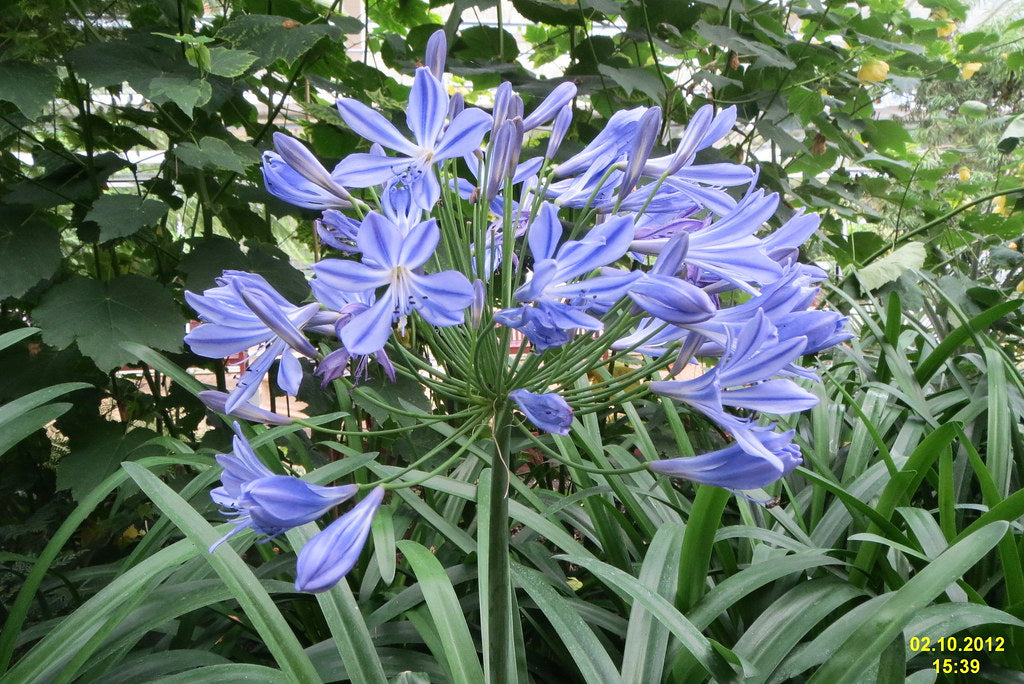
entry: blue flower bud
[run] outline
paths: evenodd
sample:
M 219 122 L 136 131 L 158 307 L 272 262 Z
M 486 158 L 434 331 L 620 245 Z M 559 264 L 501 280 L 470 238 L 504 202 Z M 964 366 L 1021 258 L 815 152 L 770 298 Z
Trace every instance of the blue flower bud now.
M 631 191 L 639 178 L 648 159 L 659 134 L 662 120 L 662 113 L 660 107 L 652 107 L 646 111 L 639 121 L 633 143 L 627 155 L 627 164 L 619 190 L 619 199 L 625 198 Z
M 570 105 L 565 105 L 558 113 L 552 126 L 551 133 L 549 138 L 545 155 L 545 159 L 553 159 L 561 145 L 572 121 L 572 110 Z
M 573 418 L 573 410 L 561 396 L 555 393 L 536 394 L 521 388 L 510 392 L 508 396 L 515 401 L 517 405 L 531 422 L 539 428 L 547 432 L 566 436 L 569 433 Z
M 444 30 L 437 30 L 432 34 L 428 40 L 425 52 L 424 65 L 429 68 L 433 76 L 438 79 L 442 79 L 447 53 L 447 45 L 446 36 Z
M 198 397 L 205 406 L 213 411 L 254 422 L 275 425 L 287 425 L 293 422 L 292 418 L 270 412 L 248 403 L 243 404 L 230 413 L 226 409 L 226 404 L 229 397 L 227 393 L 214 390 L 208 390 L 199 392 Z
M 373 518 L 383 499 L 385 491 L 382 487 L 376 487 L 362 501 L 315 536 L 300 550 L 297 563 L 296 590 L 315 593 L 328 590 L 340 581 L 355 565 L 368 537 Z
M 577 90 L 576 85 L 567 81 L 556 86 L 531 114 L 524 119 L 524 129 L 528 131 L 546 123 L 557 113 L 568 107 L 571 111 L 570 101 L 576 96 Z
M 654 461 L 648 464 L 649 469 L 659 474 L 691 480 L 700 483 L 735 490 L 755 489 L 764 487 L 784 477 L 802 462 L 800 448 L 791 441 L 795 431 L 777 433 L 764 429 L 748 430 L 749 437 L 761 445 L 762 449 L 753 454 L 739 442 L 720 450 L 697 456 Z

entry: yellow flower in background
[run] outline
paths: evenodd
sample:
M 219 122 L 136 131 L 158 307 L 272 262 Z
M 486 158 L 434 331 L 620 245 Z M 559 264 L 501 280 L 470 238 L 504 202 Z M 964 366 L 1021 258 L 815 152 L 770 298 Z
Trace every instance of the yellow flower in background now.
M 937 35 L 940 37 L 947 37 L 956 31 L 956 24 L 954 20 L 948 16 L 947 10 L 942 9 L 932 11 L 929 18 L 935 21 L 944 21 L 945 25 L 936 29 Z
M 971 62 L 963 65 L 961 69 L 961 77 L 966 80 L 972 78 L 982 67 L 984 63 L 976 62 Z
M 1016 291 L 1019 293 L 1024 293 L 1024 281 L 1021 281 L 1016 287 Z
M 1008 249 L 1015 251 L 1019 250 L 1018 249 L 1018 243 L 1012 241 L 1008 243 Z
M 858 73 L 858 79 L 864 83 L 877 82 L 883 81 L 889 73 L 890 67 L 888 63 L 882 60 L 872 59 L 865 62 L 861 67 Z
M 1001 195 L 993 199 L 993 212 L 1003 216 L 1009 216 L 1009 211 L 1006 205 L 1006 195 Z
M 965 182 L 969 181 L 972 175 L 970 170 L 967 166 L 963 166 L 958 170 L 958 174 L 960 181 Z

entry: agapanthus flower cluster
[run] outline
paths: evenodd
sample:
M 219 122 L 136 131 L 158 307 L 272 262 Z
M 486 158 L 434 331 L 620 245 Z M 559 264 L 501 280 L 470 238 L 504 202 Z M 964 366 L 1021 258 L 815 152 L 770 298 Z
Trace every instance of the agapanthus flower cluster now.
M 814 306 L 824 271 L 798 261 L 800 247 L 818 227 L 818 217 L 798 213 L 772 231 L 780 198 L 757 187 L 757 171 L 732 162 L 702 163 L 698 154 L 725 138 L 737 122 L 735 109 L 697 108 L 671 154 L 652 156 L 664 131 L 661 109 L 640 107 L 612 114 L 602 131 L 573 154 L 559 154 L 572 121 L 577 89 L 571 82 L 558 83 L 530 112 L 507 82 L 495 90 L 489 112 L 449 95 L 442 73 L 446 49 L 443 32 L 431 37 L 425 64 L 415 71 L 402 130 L 379 112 L 351 97 L 338 100 L 337 109 L 346 126 L 369 142 L 369 151 L 351 154 L 329 170 L 299 140 L 278 132 L 262 161 L 268 192 L 293 205 L 322 212 L 315 224 L 320 241 L 334 252 L 312 266 L 308 300 L 290 303 L 258 275 L 227 270 L 214 288 L 188 298 L 205 323 L 185 337 L 195 353 L 216 358 L 256 348 L 257 354 L 231 393 L 210 395 L 208 404 L 228 414 L 272 422 L 249 402 L 259 382 L 278 359 L 277 384 L 294 396 L 307 362 L 322 381 L 356 384 L 373 374 L 417 378 L 467 422 L 485 424 L 497 413 L 518 409 L 526 418 L 525 431 L 568 435 L 577 416 L 650 391 L 701 414 L 732 438 L 729 446 L 700 456 L 652 462 L 651 471 L 735 490 L 761 489 L 786 475 L 802 461 L 791 431 L 778 430 L 770 417 L 804 412 L 818 401 L 804 384 L 817 378 L 800 360 L 849 338 L 842 316 Z M 300 588 L 320 591 L 352 568 L 382 494 L 380 488 L 306 546 L 299 560 Z M 300 494 L 286 515 L 268 517 L 261 496 L 292 491 L 238 455 L 240 466 L 229 461 L 232 484 L 215 497 L 243 526 L 271 536 L 291 521 L 318 518 L 320 490 Z M 580 382 L 590 371 L 605 380 Z M 628 371 L 606 373 L 618 363 Z
M 211 491 L 211 497 L 225 512 L 236 527 L 209 548 L 211 553 L 225 541 L 246 529 L 252 529 L 267 541 L 293 528 L 316 520 L 357 493 L 357 485 L 327 487 L 308 483 L 296 477 L 275 474 L 259 459 L 236 422 L 234 426 L 233 451 L 229 454 L 219 454 L 216 459 L 223 469 L 221 486 Z M 301 550 L 298 557 L 296 587 L 298 591 L 319 592 L 330 588 L 353 567 L 366 541 L 374 514 L 382 501 L 385 490 L 377 486 L 354 507 L 312 538 Z

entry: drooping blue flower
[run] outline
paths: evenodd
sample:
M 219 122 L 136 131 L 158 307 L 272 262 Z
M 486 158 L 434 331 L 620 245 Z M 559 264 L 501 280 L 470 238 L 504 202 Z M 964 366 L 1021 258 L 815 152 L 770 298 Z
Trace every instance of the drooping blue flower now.
M 787 261 L 780 279 L 763 287 L 759 293 L 743 303 L 720 311 L 710 320 L 691 326 L 691 330 L 705 337 L 708 341 L 699 347 L 699 356 L 721 356 L 724 351 L 729 330 L 735 335 L 760 311 L 775 327 L 780 340 L 801 336 L 808 338 L 803 355 L 813 354 L 853 337 L 845 328 L 847 319 L 835 312 L 811 309 L 820 288 L 811 285 L 824 277 L 824 273 L 808 266 Z M 813 378 L 806 370 L 791 366 L 785 369 L 790 373 Z
M 325 210 L 319 220 L 315 221 L 315 227 L 318 235 L 323 242 L 333 248 L 348 254 L 358 253 L 358 249 L 355 244 L 355 239 L 358 232 L 359 222 L 347 216 L 336 210 Z
M 228 414 L 245 404 L 256 392 L 260 381 L 276 358 L 281 358 L 277 382 L 290 396 L 297 393 L 303 372 L 294 352 L 316 359 L 317 351 L 300 331 L 320 309 L 315 303 L 299 307 L 287 302 L 262 276 L 240 271 L 226 271 L 217 280 L 218 286 L 205 291 L 200 295 L 186 291 L 185 297 L 204 323 L 187 334 L 184 339 L 195 353 L 210 358 L 222 358 L 259 346 L 261 350 L 240 378 L 237 386 L 230 394 L 225 407 Z
M 357 100 L 346 98 L 338 99 L 337 107 L 345 123 L 359 135 L 386 148 L 397 151 L 401 156 L 391 157 L 362 153 L 349 154 L 335 169 L 334 176 L 344 186 L 360 188 L 396 180 L 411 190 L 415 205 L 425 210 L 431 209 L 440 197 L 440 188 L 433 166 L 441 161 L 466 155 L 477 149 L 491 124 L 491 116 L 479 109 L 464 109 L 445 127 L 450 99 L 443 85 L 426 66 L 417 69 L 407 108 L 407 123 L 415 139 L 412 143 L 380 114 Z
M 355 565 L 369 535 L 373 518 L 383 499 L 385 491 L 382 487 L 376 487 L 354 507 L 312 538 L 299 552 L 297 566 L 296 590 L 314 593 L 327 591 L 349 573 Z
M 779 196 L 758 191 L 748 195 L 730 212 L 719 220 L 708 223 L 685 219 L 662 226 L 657 235 L 635 239 L 630 246 L 630 250 L 643 254 L 657 254 L 666 246 L 671 238 L 683 231 L 690 235 L 684 262 L 734 287 L 756 294 L 756 288 L 750 284 L 766 284 L 774 282 L 782 276 L 782 267 L 767 255 L 763 241 L 753 234 L 775 213 Z
M 649 462 L 648 467 L 653 472 L 672 477 L 683 478 L 703 484 L 734 490 L 746 490 L 762 488 L 786 476 L 802 462 L 800 448 L 792 442 L 795 430 L 779 433 L 764 429 L 750 430 L 750 437 L 763 447 L 752 453 L 746 450 L 743 445 L 737 442 L 723 449 L 692 457 L 685 457 Z
M 540 353 L 548 349 L 561 347 L 571 340 L 570 330 L 555 326 L 552 316 L 542 308 L 527 305 L 515 308 L 502 310 L 495 312 L 494 319 L 497 323 L 519 331 L 530 341 L 535 352 Z
M 688 248 L 689 238 L 687 233 L 681 233 L 668 241 L 650 272 L 646 273 L 630 286 L 629 293 L 635 304 L 660 321 L 683 327 L 692 326 L 712 318 L 717 309 L 715 303 L 707 293 L 676 275 L 681 271 Z
M 580 279 L 589 273 L 619 259 L 627 251 L 634 224 L 629 216 L 615 216 L 593 228 L 580 240 L 568 241 L 558 247 L 562 229 L 555 205 L 544 202 L 530 225 L 527 238 L 535 263 L 531 278 L 513 294 L 524 306 L 498 311 L 494 319 L 502 324 L 517 329 L 529 338 L 538 352 L 566 343 L 570 338 L 570 331 L 578 329 L 600 331 L 604 327 L 602 321 L 589 313 L 605 313 L 626 294 L 630 286 L 642 276 L 640 272 L 621 271 Z
M 817 230 L 820 224 L 820 217 L 816 214 L 804 214 L 803 210 L 799 210 L 779 228 L 763 239 L 765 250 L 769 257 L 781 264 L 796 263 L 799 256 L 799 247 L 805 243 Z
M 536 394 L 520 387 L 507 395 L 512 399 L 534 425 L 547 432 L 562 435 L 569 434 L 573 418 L 573 410 L 562 396 L 555 393 Z
M 727 430 L 751 453 L 767 453 L 764 446 L 750 436 L 750 420 L 728 413 L 727 407 L 763 413 L 786 415 L 810 409 L 818 403 L 818 397 L 788 379 L 775 377 L 803 353 L 808 340 L 801 335 L 780 341 L 777 330 L 759 310 L 734 339 L 730 332 L 725 352 L 717 365 L 697 378 L 686 380 L 655 381 L 648 384 L 652 392 L 690 405 Z
M 384 348 L 365 354 L 354 354 L 344 345 L 325 356 L 318 365 L 314 374 L 321 378 L 321 388 L 325 387 L 332 381 L 343 375 L 350 361 L 354 361 L 352 376 L 355 382 L 369 378 L 369 363 L 371 358 L 377 362 L 391 382 L 396 382 L 395 369 Z M 333 331 L 340 342 L 342 338 L 342 330 L 353 318 L 369 309 L 370 305 L 357 301 L 352 301 L 337 306 L 338 316 L 335 321 Z M 317 298 L 323 302 L 333 302 L 341 298 L 342 293 L 335 292 L 330 296 L 325 296 L 329 288 L 325 288 L 321 282 L 313 280 L 310 285 L 316 285 L 313 290 L 318 293 Z
M 211 498 L 230 515 L 235 528 L 209 548 L 212 553 L 222 542 L 246 529 L 253 529 L 256 533 L 272 538 L 292 528 L 315 520 L 335 506 L 352 497 L 358 491 L 356 486 L 325 487 L 305 482 L 295 477 L 274 474 L 260 461 L 243 435 L 239 426 L 235 422 L 232 454 L 217 454 L 216 459 L 224 470 L 221 477 L 222 485 L 211 491 Z
M 451 270 L 424 276 L 418 271 L 433 254 L 441 234 L 434 219 L 418 224 L 404 236 L 397 226 L 380 214 L 371 212 L 363 221 L 356 242 L 362 254 L 362 262 L 325 259 L 312 267 L 319 281 L 328 288 L 372 298 L 379 288 L 386 287 L 369 308 L 353 317 L 340 331 L 340 337 L 346 348 L 353 354 L 370 354 L 384 348 L 395 321 L 403 328 L 405 319 L 414 309 L 429 323 L 436 326 L 452 326 L 463 322 L 465 309 L 472 302 L 473 288 L 464 274 Z

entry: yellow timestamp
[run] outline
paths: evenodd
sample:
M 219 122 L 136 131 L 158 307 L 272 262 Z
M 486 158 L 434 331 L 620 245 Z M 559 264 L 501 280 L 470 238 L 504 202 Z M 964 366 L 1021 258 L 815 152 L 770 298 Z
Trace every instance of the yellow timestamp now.
M 981 667 L 980 661 L 976 658 L 962 658 L 958 659 L 946 658 L 934 660 L 932 664 L 937 674 L 976 674 L 980 673 Z
M 928 637 L 920 637 L 914 636 L 909 639 L 909 647 L 912 652 L 979 653 L 1003 652 L 1005 648 L 1005 637 L 987 637 L 973 636 L 959 637 L 953 636 L 939 637 L 933 640 Z

